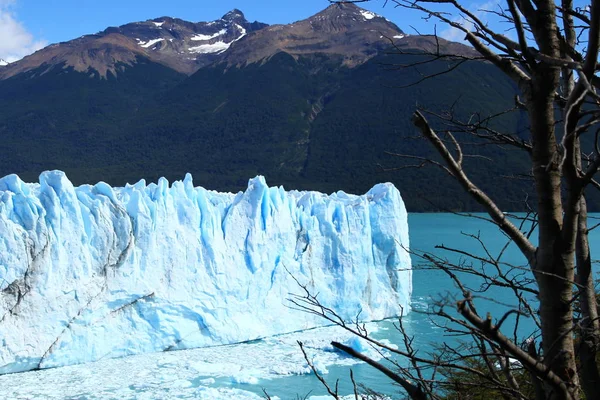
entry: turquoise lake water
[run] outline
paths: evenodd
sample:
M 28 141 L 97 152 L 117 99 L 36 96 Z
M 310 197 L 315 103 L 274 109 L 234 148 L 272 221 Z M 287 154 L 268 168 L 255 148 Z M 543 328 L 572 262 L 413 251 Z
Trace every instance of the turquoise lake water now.
M 352 359 L 331 351 L 327 344 L 333 339 L 342 341 L 350 337 L 328 327 L 242 344 L 215 348 L 142 355 L 116 360 L 104 360 L 98 363 L 10 375 L 0 376 L 0 399 L 168 399 L 172 398 L 219 399 L 259 399 L 264 388 L 273 398 L 291 399 L 325 395 L 325 390 L 313 375 L 301 369 L 302 359 L 296 340 L 305 342 L 307 351 L 332 385 L 339 379 L 341 394 L 351 394 L 350 367 L 354 372 L 356 380 L 373 389 L 398 398 L 402 397 L 398 388 L 379 372 L 364 364 L 356 364 Z M 458 261 L 458 257 L 434 247 L 438 245 L 482 253 L 478 242 L 465 234 L 476 235 L 485 243 L 489 252 L 495 256 L 508 241 L 493 225 L 480 219 L 462 217 L 450 214 L 410 214 L 409 219 L 411 250 L 431 252 Z M 446 275 L 440 271 L 420 268 L 419 258 L 413 257 L 413 278 L 412 311 L 403 320 L 407 331 L 415 337 L 414 346 L 423 355 L 432 350 L 434 345 L 447 341 L 456 341 L 456 337 L 449 336 L 424 313 L 437 299 L 450 293 L 459 293 Z M 480 314 L 491 313 L 492 317 L 499 318 L 513 304 L 512 296 L 504 290 L 493 290 L 481 295 L 477 302 Z M 393 326 L 394 320 L 387 320 L 368 325 L 375 338 L 400 344 L 400 336 Z M 525 262 L 514 245 L 506 250 L 503 261 L 519 266 L 525 266 Z M 593 259 L 597 258 L 600 244 L 600 228 L 589 234 Z M 521 341 L 533 332 L 533 322 L 522 319 L 518 336 Z M 478 289 L 480 281 L 463 275 L 464 282 Z M 514 318 L 506 323 L 507 328 L 514 323 Z M 596 214 L 590 217 L 598 220 L 600 215 Z
M 487 250 L 496 257 L 509 240 L 492 224 L 481 219 L 441 213 L 437 214 L 409 214 L 410 247 L 414 251 L 430 252 L 457 261 L 458 257 L 449 252 L 436 249 L 438 245 L 475 252 L 480 254 L 484 251 L 478 241 L 467 235 L 476 235 L 485 243 Z M 460 293 L 444 272 L 428 269 L 420 269 L 419 264 L 424 263 L 417 257 L 413 256 L 413 282 L 412 305 L 414 310 L 404 318 L 404 326 L 414 338 L 414 345 L 423 355 L 433 350 L 433 345 L 446 341 L 451 342 L 458 338 L 446 335 L 443 329 L 436 326 L 427 315 L 418 312 L 424 311 L 443 296 L 449 293 L 456 295 Z M 270 381 L 262 383 L 283 398 L 294 398 L 296 393 L 304 395 L 310 391 L 317 396 L 326 394 L 321 385 L 312 376 L 288 377 L 285 383 Z M 506 290 L 494 289 L 482 294 L 472 293 L 478 300 L 480 314 L 484 315 L 488 312 L 495 318 L 499 318 L 515 304 L 512 294 Z M 367 365 L 351 366 L 357 379 L 373 389 L 396 397 L 400 396 L 399 389 L 387 378 Z M 325 377 L 332 383 L 339 378 L 342 393 L 350 393 L 351 390 L 348 367 L 333 367 Z M 401 339 L 391 320 L 378 323 L 383 330 L 376 333 L 374 337 L 387 339 L 394 343 L 400 343 Z M 507 263 L 519 266 L 526 270 L 525 259 L 512 243 L 505 251 L 502 260 Z M 534 322 L 529 319 L 520 319 L 518 335 L 519 339 L 526 339 L 534 331 Z M 590 233 L 590 242 L 592 249 L 592 259 L 596 259 L 599 253 L 600 239 L 600 227 Z M 480 287 L 480 281 L 470 276 L 462 275 L 463 281 L 476 289 Z M 512 337 L 515 318 L 509 318 L 505 324 L 508 335 Z M 590 227 L 599 222 L 600 214 L 590 214 Z M 594 271 L 600 271 L 597 264 Z

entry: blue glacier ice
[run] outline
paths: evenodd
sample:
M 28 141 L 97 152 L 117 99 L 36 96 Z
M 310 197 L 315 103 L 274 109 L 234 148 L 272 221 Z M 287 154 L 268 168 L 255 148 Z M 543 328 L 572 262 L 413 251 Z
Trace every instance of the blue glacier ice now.
M 43 172 L 38 183 L 24 183 L 15 174 L 0 179 L 0 374 L 81 363 L 134 354 L 234 343 L 323 325 L 325 321 L 316 316 L 289 308 L 290 293 L 301 293 L 298 283 L 306 286 L 323 304 L 347 319 L 377 320 L 400 314 L 402 309 L 408 310 L 412 285 L 406 210 L 399 192 L 392 184 L 378 184 L 362 197 L 339 192 L 329 195 L 313 192 L 284 191 L 282 187 L 268 187 L 263 177 L 252 178 L 245 193 L 219 193 L 194 186 L 191 175 L 170 185 L 166 178 L 147 185 L 145 181 L 115 189 L 104 183 L 74 187 L 62 171 Z

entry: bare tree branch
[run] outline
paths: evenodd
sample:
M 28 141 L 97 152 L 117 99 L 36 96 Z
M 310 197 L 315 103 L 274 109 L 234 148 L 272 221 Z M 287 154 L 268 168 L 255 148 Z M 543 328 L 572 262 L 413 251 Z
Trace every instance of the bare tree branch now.
M 461 184 L 469 194 L 485 207 L 489 215 L 498 225 L 501 229 L 513 239 L 521 251 L 531 263 L 534 259 L 535 248 L 531 243 L 506 217 L 503 213 L 489 197 L 474 184 L 470 181 L 459 165 L 435 132 L 429 126 L 428 122 L 420 112 L 417 110 L 413 116 L 413 123 L 420 129 L 422 133 L 435 147 L 446 162 L 448 168 L 452 174 Z

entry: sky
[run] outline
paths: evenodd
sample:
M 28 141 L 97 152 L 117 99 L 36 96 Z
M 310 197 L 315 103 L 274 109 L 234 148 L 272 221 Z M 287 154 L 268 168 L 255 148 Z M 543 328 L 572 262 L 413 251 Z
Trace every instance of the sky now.
M 331 3 L 327 0 L 138 0 L 0 0 L 0 59 L 13 62 L 47 45 L 73 39 L 86 34 L 92 34 L 113 26 L 165 16 L 175 17 L 194 22 L 215 20 L 234 8 L 240 9 L 249 21 L 258 21 L 270 24 L 289 23 L 306 18 L 325 8 Z M 411 34 L 417 33 L 430 34 L 434 31 L 435 21 L 425 21 L 422 14 L 393 6 L 393 1 L 374 0 L 358 4 L 396 23 L 405 32 Z M 473 10 L 496 8 L 500 0 L 464 0 L 462 4 L 466 4 Z M 437 34 L 451 40 L 461 40 L 464 35 L 457 31 L 444 27 L 438 23 Z

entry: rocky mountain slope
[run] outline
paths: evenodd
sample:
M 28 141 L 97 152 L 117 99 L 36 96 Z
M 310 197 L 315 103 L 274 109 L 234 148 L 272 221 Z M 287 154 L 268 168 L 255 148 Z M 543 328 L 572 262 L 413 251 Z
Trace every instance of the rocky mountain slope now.
M 87 73 L 92 77 L 106 78 L 109 71 L 114 76 L 126 66 L 131 66 L 141 57 L 168 67 L 180 73 L 191 74 L 201 68 L 214 62 L 226 62 L 230 64 L 245 64 L 260 61 L 282 51 L 293 55 L 314 54 L 313 53 L 342 55 L 344 64 L 354 66 L 364 62 L 406 35 L 394 24 L 382 17 L 348 3 L 339 3 L 331 6 L 310 18 L 287 25 L 268 25 L 258 22 L 249 22 L 240 10 L 234 9 L 215 21 L 193 23 L 176 18 L 166 17 L 109 28 L 96 34 L 83 36 L 74 40 L 49 46 L 15 63 L 9 65 L 0 72 L 0 80 L 41 67 L 51 68 L 55 66 L 71 67 L 78 72 Z
M 248 22 L 240 10 L 232 10 L 216 21 L 194 23 L 171 17 L 163 17 L 148 21 L 131 23 L 118 27 L 112 27 L 93 35 L 86 35 L 72 41 L 51 45 L 16 63 L 10 65 L 0 73 L 0 79 L 6 79 L 42 66 L 49 68 L 59 65 L 66 67 L 72 67 L 75 71 L 106 78 L 108 72 L 115 76 L 125 66 L 130 66 L 135 63 L 138 57 L 143 57 L 182 73 L 189 74 L 212 62 L 232 44 L 252 32 L 267 26 L 258 22 Z
M 286 25 L 272 25 L 250 35 L 244 43 L 231 48 L 223 57 L 227 63 L 236 65 L 255 62 L 265 59 L 279 52 L 285 52 L 295 56 L 318 53 L 342 55 L 344 64 L 350 66 L 359 65 L 390 46 L 393 41 L 403 38 L 404 34 L 396 25 L 382 17 L 351 4 L 339 3 L 331 6 L 310 18 Z

